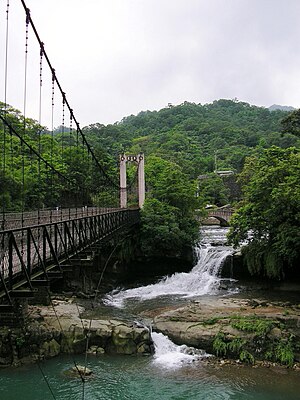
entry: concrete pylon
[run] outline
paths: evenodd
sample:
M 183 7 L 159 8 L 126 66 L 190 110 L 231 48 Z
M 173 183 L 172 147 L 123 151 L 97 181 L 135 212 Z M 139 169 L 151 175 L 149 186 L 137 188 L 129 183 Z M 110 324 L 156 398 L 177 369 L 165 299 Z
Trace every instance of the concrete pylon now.
M 121 154 L 123 155 L 120 155 L 120 208 L 126 208 L 127 206 L 127 190 L 126 171 L 126 158 L 125 154 Z
M 120 155 L 120 208 L 127 208 L 127 192 L 126 169 L 126 162 L 130 162 L 130 161 L 134 162 L 138 164 L 138 193 L 139 207 L 142 208 L 145 200 L 145 185 L 144 162 L 144 155 L 145 154 L 141 153 L 136 156 L 128 155 L 127 156 L 124 154 Z
M 140 153 L 138 156 L 138 194 L 139 204 L 139 208 L 142 208 L 144 204 L 145 198 L 145 182 L 144 163 L 144 154 Z

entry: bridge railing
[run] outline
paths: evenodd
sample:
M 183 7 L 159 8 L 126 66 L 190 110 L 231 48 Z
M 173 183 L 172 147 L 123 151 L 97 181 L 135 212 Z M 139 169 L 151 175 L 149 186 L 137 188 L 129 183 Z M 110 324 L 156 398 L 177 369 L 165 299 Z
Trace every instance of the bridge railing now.
M 17 288 L 25 283 L 31 287 L 32 281 L 37 277 L 43 274 L 45 280 L 47 279 L 51 269 L 57 267 L 59 271 L 62 271 L 62 265 L 68 263 L 71 257 L 93 245 L 108 238 L 122 230 L 133 225 L 139 221 L 139 209 L 125 209 L 108 212 L 67 220 L 2 231 L 0 233 L 0 296 L 4 294 L 9 296 L 9 292 Z
M 208 216 L 215 217 L 219 217 L 225 219 L 227 221 L 229 221 L 233 213 L 233 211 L 232 210 L 228 210 L 216 209 L 217 210 L 213 210 L 209 211 Z
M 30 226 L 39 225 L 44 225 L 48 223 L 74 219 L 106 213 L 120 210 L 120 208 L 110 208 L 92 207 L 62 208 L 58 207 L 54 209 L 43 209 L 36 211 L 31 211 L 12 213 L 0 213 L 0 230 L 9 230 L 21 228 Z

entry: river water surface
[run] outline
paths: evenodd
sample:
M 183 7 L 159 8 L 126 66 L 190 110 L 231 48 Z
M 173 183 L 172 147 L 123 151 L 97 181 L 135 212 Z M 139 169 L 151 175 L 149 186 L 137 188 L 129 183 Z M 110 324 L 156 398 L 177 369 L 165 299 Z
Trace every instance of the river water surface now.
M 126 400 L 170 400 L 205 400 L 225 399 L 236 400 L 299 400 L 300 387 L 299 374 L 293 371 L 283 370 L 256 369 L 249 367 L 223 367 L 218 370 L 207 366 L 203 366 L 201 361 L 187 364 L 183 363 L 180 368 L 167 367 L 151 357 L 105 356 L 97 357 L 89 357 L 88 365 L 93 371 L 93 375 L 86 380 L 83 398 L 83 386 L 79 379 L 70 378 L 65 375 L 64 371 L 74 365 L 72 359 L 68 357 L 59 357 L 40 364 L 55 397 L 53 397 L 38 367 L 34 365 L 11 370 L 0 370 L 0 400 L 49 400 L 54 398 L 64 400 L 80 400 L 84 398 L 88 400 Z M 76 362 L 84 362 L 83 357 L 76 357 Z
M 24 366 L 20 368 L 0 370 L 0 400 L 46 400 L 50 399 L 73 400 L 113 400 L 117 399 L 144 400 L 170 399 L 179 400 L 215 399 L 246 400 L 300 400 L 300 385 L 299 372 L 276 367 L 268 369 L 243 366 L 213 366 L 205 362 L 208 354 L 183 346 L 177 346 L 162 334 L 152 333 L 156 353 L 152 356 L 88 356 L 87 365 L 94 373 L 83 383 L 77 378 L 70 378 L 64 371 L 74 366 L 74 362 L 85 365 L 85 356 L 61 356 L 37 365 Z M 205 229 L 203 240 L 196 249 L 198 261 L 190 273 L 178 273 L 160 280 L 156 284 L 115 291 L 107 295 L 102 306 L 99 305 L 99 311 L 115 317 L 139 318 L 141 311 L 172 305 L 185 304 L 192 299 L 201 300 L 205 296 L 225 296 L 224 290 L 220 290 L 220 280 L 219 273 L 223 260 L 232 252 L 231 248 L 225 245 L 224 230 L 219 228 L 212 227 Z

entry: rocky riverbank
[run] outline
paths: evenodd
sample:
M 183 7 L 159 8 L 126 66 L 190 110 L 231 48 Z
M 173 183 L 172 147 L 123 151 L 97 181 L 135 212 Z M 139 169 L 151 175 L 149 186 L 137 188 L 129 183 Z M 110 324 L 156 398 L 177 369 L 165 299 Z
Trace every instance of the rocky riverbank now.
M 190 302 L 187 306 L 175 309 L 169 309 L 155 316 L 153 320 L 153 329 L 166 335 L 177 344 L 184 344 L 198 348 L 204 349 L 208 352 L 217 356 L 242 362 L 253 364 L 259 361 L 267 365 L 274 362 L 297 368 L 300 360 L 300 304 L 295 304 L 280 302 L 269 302 L 256 299 L 245 299 L 221 297 L 222 298 L 211 297 L 197 301 Z
M 17 366 L 43 359 L 51 358 L 61 353 L 76 354 L 84 353 L 88 342 L 88 352 L 96 354 L 108 353 L 113 354 L 150 354 L 152 350 L 152 342 L 149 330 L 143 326 L 133 323 L 129 323 L 121 320 L 93 318 L 93 320 L 80 318 L 83 308 L 78 306 L 74 299 L 67 300 L 53 300 L 51 306 L 29 306 L 29 314 L 27 322 L 23 328 L 7 329 L 9 328 L 0 328 L 0 368 L 13 365 Z
M 196 301 L 191 301 L 183 307 L 170 307 L 143 312 L 142 317 L 152 323 L 153 330 L 165 334 L 175 343 L 179 345 L 183 344 L 204 350 L 209 353 L 214 354 L 217 358 L 208 358 L 206 362 L 221 366 L 244 363 L 254 365 L 272 366 L 280 364 L 300 370 L 300 304 L 250 299 L 208 296 Z M 85 318 L 90 312 L 77 304 L 76 297 L 62 300 L 52 300 L 52 306 L 29 306 L 28 320 L 24 328 L 12 329 L 4 328 L 0 329 L 0 366 L 20 365 L 42 359 L 50 358 L 63 353 L 85 353 L 88 338 L 88 352 L 95 354 L 150 354 L 154 351 L 150 333 L 148 329 L 136 323 L 104 317 L 93 311 L 93 316 Z

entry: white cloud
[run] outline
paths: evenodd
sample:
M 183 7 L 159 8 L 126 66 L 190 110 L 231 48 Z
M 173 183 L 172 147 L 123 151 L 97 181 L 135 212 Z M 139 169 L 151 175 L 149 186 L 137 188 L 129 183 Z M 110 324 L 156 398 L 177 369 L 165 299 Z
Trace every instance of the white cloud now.
M 84 125 L 96 122 L 107 123 L 116 121 L 127 115 L 147 109 L 158 109 L 170 103 L 177 104 L 186 100 L 201 103 L 209 102 L 219 98 L 237 98 L 254 104 L 267 106 L 276 103 L 300 106 L 300 89 L 298 43 L 300 28 L 298 21 L 300 2 L 296 0 L 212 0 L 87 0 L 26 0 L 31 15 L 59 79 L 78 120 Z M 24 106 L 24 12 L 19 1 L 11 1 L 9 26 L 10 30 L 8 89 L 8 101 L 21 110 Z M 36 118 L 38 108 L 39 74 L 38 46 L 34 45 L 31 33 L 29 44 L 28 100 L 26 106 L 29 114 Z M 43 102 L 43 122 L 49 125 L 51 84 L 49 75 L 44 70 L 43 93 L 48 96 Z M 4 54 L 5 19 L 5 1 L 0 6 L 1 29 L 0 34 L 1 53 Z M 2 97 L 4 82 L 0 80 L 0 96 Z M 0 66 L 1 77 L 4 76 L 4 62 Z M 54 124 L 59 124 L 61 117 L 57 117 Z M 57 98 L 57 108 L 61 106 Z

